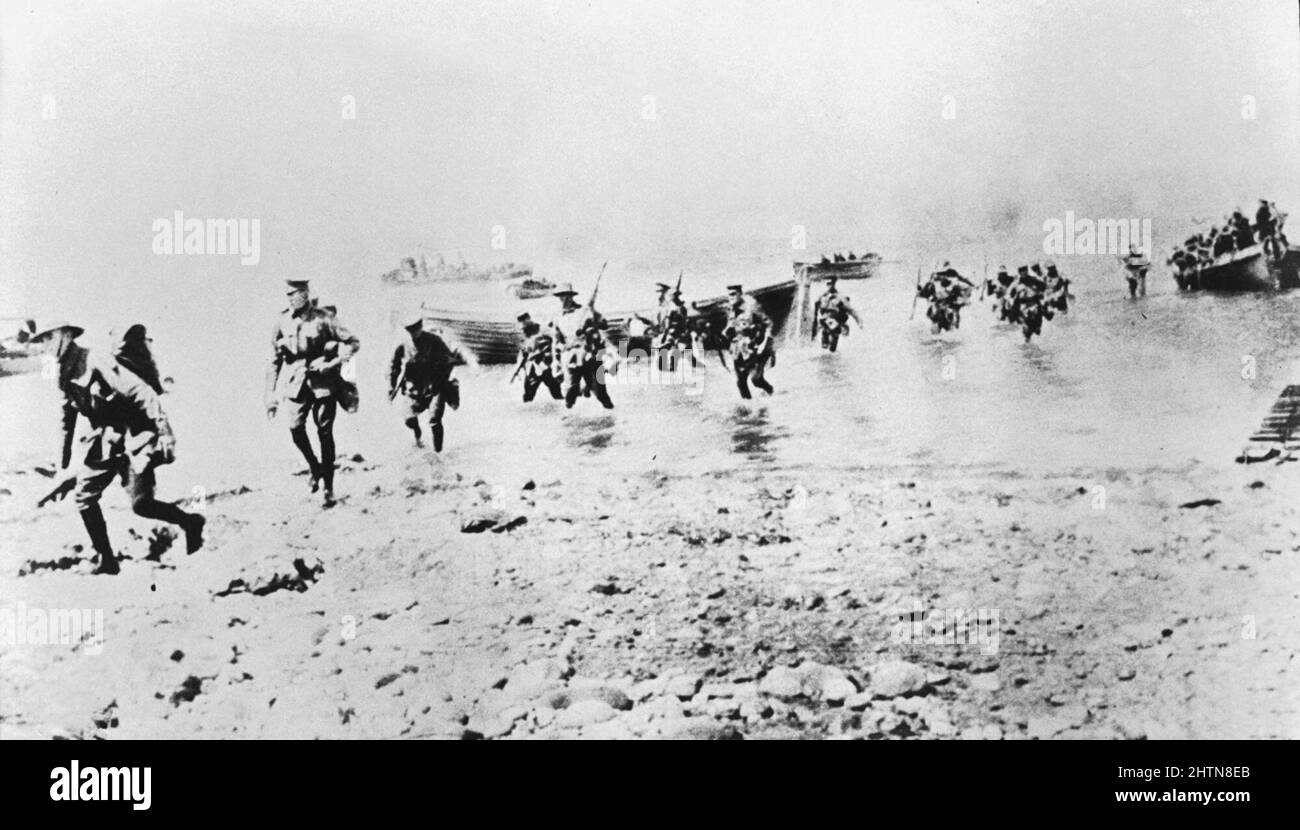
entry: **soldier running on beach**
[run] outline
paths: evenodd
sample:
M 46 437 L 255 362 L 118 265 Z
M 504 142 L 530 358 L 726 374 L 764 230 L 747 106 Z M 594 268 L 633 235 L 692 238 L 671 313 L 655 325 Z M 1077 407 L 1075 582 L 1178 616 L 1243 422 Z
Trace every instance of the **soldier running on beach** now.
M 606 322 L 594 307 L 595 292 L 586 307 L 573 301 L 576 294 L 569 283 L 563 283 L 552 294 L 561 299 L 561 308 L 550 324 L 550 332 L 553 342 L 554 360 L 565 380 L 565 408 L 572 408 L 580 395 L 594 395 L 605 409 L 615 408 L 604 381 L 602 362 L 607 349 L 612 347 Z
M 462 354 L 448 346 L 441 336 L 424 328 L 424 318 L 422 314 L 411 319 L 405 327 L 408 336 L 395 349 L 391 360 L 388 379 L 390 402 L 400 393 L 404 399 L 404 423 L 414 434 L 416 447 L 423 447 L 422 436 L 419 421 L 423 412 L 430 411 L 430 428 L 435 452 L 442 452 L 444 440 L 443 418 L 448 404 L 455 410 L 459 405 L 459 385 L 451 376 L 453 368 L 467 363 Z
M 335 448 L 332 430 L 339 402 L 338 393 L 344 384 L 341 374 L 341 365 L 359 350 L 359 340 L 338 322 L 336 316 L 316 306 L 309 293 L 309 280 L 287 280 L 289 308 L 282 312 L 274 327 L 272 339 L 273 355 L 267 376 L 266 405 L 268 417 L 274 417 L 282 400 L 290 404 L 290 432 L 293 442 L 308 463 L 311 493 L 317 493 L 324 486 L 323 503 L 327 507 L 335 503 L 333 494 Z M 316 426 L 320 448 L 319 460 L 314 452 L 306 431 L 306 422 L 309 414 Z
M 80 466 L 38 503 L 38 507 L 62 497 L 71 490 L 98 561 L 95 573 L 112 575 L 121 569 L 110 542 L 99 500 L 104 490 L 120 477 L 128 492 L 134 512 L 141 517 L 179 526 L 185 534 L 187 551 L 192 554 L 203 545 L 204 516 L 184 511 L 176 504 L 155 499 L 155 469 L 174 460 L 174 437 L 156 391 L 138 375 L 117 362 L 105 360 L 74 342 L 84 331 L 79 327 L 63 324 L 41 331 L 32 342 L 52 341 L 58 368 L 58 386 L 63 395 L 62 439 L 59 469 L 69 469 L 78 416 L 85 416 L 92 430 L 83 440 L 86 450 Z
M 772 338 L 773 334 L 771 321 L 752 299 L 745 296 L 741 285 L 732 285 L 728 287 L 731 313 L 723 335 L 729 341 L 733 368 L 740 394 L 743 399 L 751 399 L 750 384 L 770 395 L 774 392 L 772 385 L 766 380 L 764 374 L 768 363 L 775 361 Z
M 825 291 L 816 301 L 813 312 L 812 337 L 815 339 L 820 329 L 821 337 L 821 347 L 833 353 L 837 348 L 839 337 L 849 335 L 848 321 L 850 317 L 861 327 L 862 320 L 850 303 L 848 298 L 838 293 L 836 276 L 832 275 L 826 278 L 827 285 Z

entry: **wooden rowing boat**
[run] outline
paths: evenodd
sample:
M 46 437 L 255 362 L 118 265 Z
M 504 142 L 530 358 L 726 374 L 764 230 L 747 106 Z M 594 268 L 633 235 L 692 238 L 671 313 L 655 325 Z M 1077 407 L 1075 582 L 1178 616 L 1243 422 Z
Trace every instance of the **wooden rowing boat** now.
M 422 305 L 427 319 L 458 344 L 471 352 L 480 364 L 499 364 L 516 362 L 523 338 L 518 323 L 512 319 L 488 319 L 476 313 L 433 308 Z M 789 280 L 748 292 L 772 321 L 775 331 L 779 333 L 790 316 L 796 293 L 797 283 Z M 654 318 L 654 309 L 642 309 L 637 311 L 608 313 L 604 315 L 615 340 L 628 342 L 628 351 L 648 348 L 649 341 L 638 318 Z M 721 331 L 729 315 L 728 298 L 724 295 L 691 303 L 691 319 L 709 330 Z
M 1209 265 L 1193 270 L 1185 271 L 1176 276 L 1180 286 L 1188 290 L 1202 290 L 1235 292 L 1252 291 L 1272 291 L 1300 286 L 1300 248 L 1290 246 L 1280 257 L 1274 258 L 1265 255 L 1261 243 L 1241 250 L 1222 255 Z

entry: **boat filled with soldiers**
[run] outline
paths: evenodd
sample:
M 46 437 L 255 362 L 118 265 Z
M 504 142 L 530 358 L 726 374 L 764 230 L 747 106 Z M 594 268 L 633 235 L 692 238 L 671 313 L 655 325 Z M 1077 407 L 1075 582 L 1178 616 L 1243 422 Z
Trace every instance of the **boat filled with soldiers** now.
M 818 262 L 794 262 L 795 274 L 805 270 L 811 279 L 818 280 L 833 276 L 840 280 L 850 280 L 865 279 L 875 276 L 882 261 L 880 255 L 874 252 L 869 252 L 860 256 L 851 252 L 845 254 L 836 254 L 832 257 L 822 256 Z

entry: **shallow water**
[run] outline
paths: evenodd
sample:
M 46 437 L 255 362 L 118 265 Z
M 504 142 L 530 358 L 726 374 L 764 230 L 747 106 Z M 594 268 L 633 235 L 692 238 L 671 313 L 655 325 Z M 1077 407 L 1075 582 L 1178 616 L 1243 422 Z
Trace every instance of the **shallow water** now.
M 769 375 L 778 393 L 743 403 L 715 356 L 686 383 L 617 383 L 611 391 L 618 407 L 608 414 L 592 399 L 581 400 L 571 413 L 555 402 L 520 403 L 521 384 L 507 384 L 511 368 L 461 369 L 464 407 L 447 415 L 449 452 L 440 460 L 471 476 L 490 465 L 531 475 L 619 476 L 634 472 L 694 475 L 745 467 L 979 468 L 997 470 L 1182 469 L 1193 463 L 1228 468 L 1285 383 L 1294 381 L 1295 311 L 1300 295 L 1180 295 L 1164 277 L 1153 276 L 1146 299 L 1130 301 L 1118 268 L 1105 259 L 1062 261 L 1078 299 L 1069 314 L 1045 323 L 1042 337 L 1026 345 L 1017 329 L 997 323 L 987 301 L 965 309 L 961 330 L 932 336 L 920 302 L 909 320 L 915 268 L 886 265 L 878 278 L 843 285 L 864 320 L 832 356 L 806 343 L 785 342 Z M 151 322 L 159 364 L 177 383 L 164 400 L 180 440 L 180 461 L 164 475 L 173 487 L 225 488 L 297 467 L 283 424 L 266 422 L 261 407 L 264 365 L 277 299 L 275 291 L 249 292 L 228 284 L 222 294 L 181 292 Z M 338 420 L 339 452 L 378 461 L 406 456 L 410 437 L 384 399 L 387 358 L 391 352 L 393 295 L 378 290 L 325 296 L 364 342 L 357 364 L 363 399 L 361 413 Z M 25 376 L 0 380 L 0 462 L 9 468 L 48 460 L 56 449 L 58 404 L 51 380 Z M 687 300 L 713 295 L 735 278 L 754 285 L 788 278 L 788 263 L 719 263 L 687 280 Z M 615 308 L 633 306 L 662 273 L 611 270 L 601 294 Z M 241 315 L 195 325 L 213 307 L 241 308 Z M 544 299 L 528 305 L 544 318 L 552 304 Z M 595 274 L 586 263 L 571 272 Z

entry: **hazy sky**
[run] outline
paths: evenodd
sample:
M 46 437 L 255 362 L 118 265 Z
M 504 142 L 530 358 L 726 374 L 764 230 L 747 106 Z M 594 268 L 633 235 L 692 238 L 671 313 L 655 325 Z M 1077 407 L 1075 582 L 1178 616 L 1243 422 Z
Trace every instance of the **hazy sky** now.
M 370 2 L 94 2 L 5 4 L 0 38 L 0 314 L 49 313 L 56 300 L 83 314 L 125 292 L 150 293 L 185 279 L 219 278 L 258 295 L 277 294 L 281 276 L 315 276 L 342 285 L 388 268 L 415 249 L 460 251 L 469 259 L 632 258 L 652 252 L 750 246 L 759 251 L 789 249 L 792 224 L 807 226 L 810 248 L 861 242 L 898 257 L 991 237 L 1037 247 L 1045 217 L 1155 217 L 1158 246 L 1162 228 L 1269 196 L 1299 211 L 1300 60 L 1295 0 L 1232 2 L 792 2 L 392 3 Z M 235 257 L 156 257 L 151 224 L 178 209 L 190 216 L 260 219 L 260 265 L 242 268 Z M 488 250 L 496 225 L 506 227 L 506 251 Z M 344 96 L 354 96 L 356 119 L 343 118 Z

